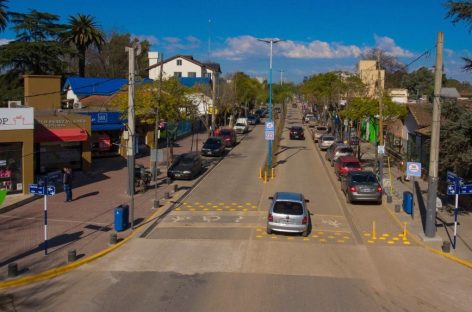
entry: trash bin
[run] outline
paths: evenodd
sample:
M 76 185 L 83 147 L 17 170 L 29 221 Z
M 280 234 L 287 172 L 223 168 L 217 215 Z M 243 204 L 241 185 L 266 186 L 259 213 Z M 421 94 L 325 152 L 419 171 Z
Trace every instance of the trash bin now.
M 403 191 L 403 210 L 408 214 L 412 215 L 413 213 L 413 194 L 410 192 L 409 191 L 405 191 L 404 193 Z
M 129 209 L 128 205 L 121 205 L 117 207 L 116 207 L 114 211 L 114 225 L 115 231 L 120 232 L 125 230 L 129 225 Z

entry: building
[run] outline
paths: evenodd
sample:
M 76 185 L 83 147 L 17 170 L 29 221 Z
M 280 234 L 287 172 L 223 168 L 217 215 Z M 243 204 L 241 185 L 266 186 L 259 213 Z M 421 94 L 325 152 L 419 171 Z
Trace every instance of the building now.
M 376 96 L 378 91 L 377 88 L 377 82 L 379 79 L 379 71 L 377 68 L 377 62 L 374 60 L 360 60 L 357 66 L 357 73 L 361 79 L 363 83 L 367 86 L 367 96 L 372 97 Z M 380 82 L 381 90 L 384 90 L 385 72 L 384 70 L 380 70 Z
M 163 79 L 167 79 L 171 77 L 184 78 L 201 78 L 206 77 L 211 79 L 215 74 L 218 75 L 221 73 L 220 65 L 216 63 L 203 63 L 194 59 L 191 55 L 176 55 L 163 61 L 162 68 L 163 66 Z M 148 52 L 149 64 L 149 78 L 153 80 L 158 80 L 160 74 L 161 62 L 159 62 L 158 52 Z
M 389 89 L 388 92 L 389 97 L 391 98 L 393 102 L 400 104 L 407 104 L 408 102 L 408 90 L 406 89 L 400 89 L 397 88 L 393 89 Z

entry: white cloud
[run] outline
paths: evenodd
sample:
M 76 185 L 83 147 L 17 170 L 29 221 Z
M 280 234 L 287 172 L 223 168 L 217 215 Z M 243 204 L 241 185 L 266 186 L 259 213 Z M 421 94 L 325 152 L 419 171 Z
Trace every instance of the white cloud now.
M 201 42 L 197 37 L 191 36 L 189 36 L 183 39 L 176 37 L 164 37 L 163 40 L 164 42 L 161 43 L 163 46 L 167 51 L 184 50 L 188 50 L 195 49 L 199 47 Z
M 3 45 L 5 45 L 14 40 L 11 39 L 8 39 L 0 38 L 0 46 Z
M 454 56 L 454 51 L 450 49 L 445 48 L 444 51 L 445 51 L 447 56 L 450 57 Z
M 306 43 L 287 40 L 278 43 L 274 45 L 274 54 L 280 54 L 288 58 L 297 59 L 326 59 L 352 57 L 358 57 L 362 52 L 360 48 L 354 45 L 345 45 L 337 43 L 330 43 L 317 40 Z M 253 36 L 247 35 L 236 37 L 226 39 L 226 48 L 214 51 L 212 55 L 233 60 L 240 60 L 249 56 L 262 55 L 267 55 L 267 44 L 259 41 Z
M 413 57 L 414 55 L 413 53 L 400 47 L 396 45 L 395 41 L 391 38 L 386 36 L 382 36 L 374 35 L 374 37 L 376 44 L 376 48 L 378 48 L 386 52 L 386 54 L 396 57 Z
M 132 35 L 133 38 L 137 38 L 138 40 L 142 41 L 146 40 L 152 45 L 159 43 L 159 39 L 156 37 L 152 35 Z

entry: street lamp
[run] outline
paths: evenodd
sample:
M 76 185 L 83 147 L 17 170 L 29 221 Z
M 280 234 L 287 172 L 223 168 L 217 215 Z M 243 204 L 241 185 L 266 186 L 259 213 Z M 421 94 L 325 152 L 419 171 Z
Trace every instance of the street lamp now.
M 256 40 L 270 44 L 270 57 L 269 78 L 269 122 L 273 122 L 272 105 L 272 60 L 273 48 L 273 44 L 284 40 L 277 38 L 259 39 L 259 38 Z M 271 167 L 271 155 L 272 141 L 268 139 L 268 169 L 272 168 Z

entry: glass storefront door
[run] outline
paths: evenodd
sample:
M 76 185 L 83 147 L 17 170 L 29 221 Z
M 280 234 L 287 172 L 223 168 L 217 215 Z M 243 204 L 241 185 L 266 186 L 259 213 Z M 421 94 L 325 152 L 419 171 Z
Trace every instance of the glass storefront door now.
M 0 189 L 6 189 L 8 194 L 22 192 L 23 188 L 23 182 L 22 153 L 23 143 L 19 142 L 15 143 L 0 143 Z
M 37 169 L 40 174 L 42 174 L 58 170 L 62 170 L 66 165 L 74 170 L 81 170 L 82 158 L 82 142 L 46 142 L 38 144 L 37 148 L 39 148 Z

